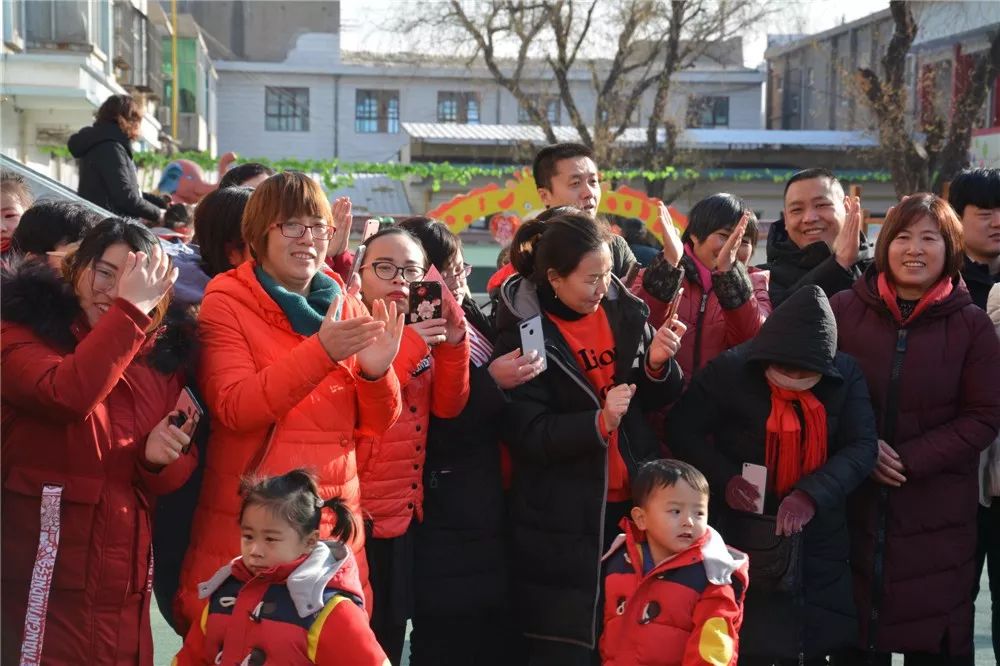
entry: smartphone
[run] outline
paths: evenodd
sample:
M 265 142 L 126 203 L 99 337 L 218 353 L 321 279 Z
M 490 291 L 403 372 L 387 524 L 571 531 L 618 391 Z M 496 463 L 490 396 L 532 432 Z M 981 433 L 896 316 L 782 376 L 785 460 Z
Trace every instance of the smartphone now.
M 184 387 L 179 396 L 176 404 L 174 408 L 175 414 L 170 417 L 170 423 L 179 428 L 189 436 L 193 435 L 204 412 L 204 410 L 195 397 L 192 390 L 188 387 Z M 187 453 L 191 444 L 189 443 L 181 452 Z
M 409 283 L 409 310 L 408 317 L 409 323 L 415 323 L 426 320 L 442 318 L 442 288 L 440 283 L 435 281 L 417 281 Z
M 534 350 L 542 360 L 542 372 L 547 368 L 547 364 L 542 325 L 541 315 L 540 314 L 520 322 L 519 326 L 522 354 L 527 355 Z
M 748 481 L 756 487 L 760 496 L 756 503 L 755 512 L 759 514 L 763 514 L 764 506 L 764 499 L 766 491 L 767 469 L 765 466 L 748 463 L 744 463 L 742 469 L 742 477 Z
M 362 243 L 366 243 L 369 238 L 377 233 L 380 229 L 380 223 L 378 219 L 372 218 L 367 220 L 364 227 L 362 235 Z
M 366 245 L 362 244 L 356 249 L 353 261 L 345 283 L 348 288 L 351 284 L 353 277 L 357 274 L 364 259 L 366 251 Z
M 681 300 L 684 292 L 684 288 L 680 287 L 668 306 L 664 322 L 670 322 L 678 313 Z

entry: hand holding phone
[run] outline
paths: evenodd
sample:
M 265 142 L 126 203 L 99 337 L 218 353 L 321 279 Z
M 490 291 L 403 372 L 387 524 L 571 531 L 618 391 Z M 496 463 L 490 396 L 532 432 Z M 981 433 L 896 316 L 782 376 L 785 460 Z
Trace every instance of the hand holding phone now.
M 192 390 L 188 387 L 184 387 L 179 396 L 176 404 L 174 408 L 174 413 L 170 418 L 170 424 L 180 429 L 189 436 L 193 435 L 204 412 L 204 410 L 195 397 Z M 190 443 L 183 449 L 183 453 L 187 453 L 190 447 Z
M 519 327 L 522 355 L 527 356 L 533 351 L 537 353 L 537 357 L 541 362 L 541 371 L 547 370 L 547 361 L 545 349 L 541 315 L 534 316 L 519 323 Z
M 685 270 L 683 266 L 679 266 L 678 269 L 680 273 L 678 281 L 679 286 L 678 290 L 669 303 L 666 315 L 665 322 L 669 322 L 677 315 L 682 297 L 684 292 L 683 283 L 685 275 Z

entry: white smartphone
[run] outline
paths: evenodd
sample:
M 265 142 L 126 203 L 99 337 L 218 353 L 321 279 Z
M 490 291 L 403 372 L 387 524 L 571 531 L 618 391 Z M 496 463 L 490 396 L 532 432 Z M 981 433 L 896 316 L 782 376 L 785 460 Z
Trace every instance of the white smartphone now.
M 767 469 L 765 466 L 748 463 L 744 463 L 742 470 L 742 477 L 748 481 L 756 487 L 760 495 L 755 507 L 755 512 L 759 514 L 763 514 L 764 506 L 764 499 L 766 491 Z
M 358 271 L 364 259 L 366 251 L 366 245 L 362 244 L 356 249 L 354 259 L 346 280 L 345 285 L 350 286 L 352 278 Z
M 538 356 L 542 359 L 542 371 L 547 370 L 547 365 L 541 316 L 540 314 L 520 322 L 519 327 L 520 333 L 522 354 L 526 355 L 533 351 L 537 352 Z
M 379 231 L 380 225 L 379 221 L 373 218 L 366 221 L 362 236 L 362 243 L 365 243 L 368 239 Z

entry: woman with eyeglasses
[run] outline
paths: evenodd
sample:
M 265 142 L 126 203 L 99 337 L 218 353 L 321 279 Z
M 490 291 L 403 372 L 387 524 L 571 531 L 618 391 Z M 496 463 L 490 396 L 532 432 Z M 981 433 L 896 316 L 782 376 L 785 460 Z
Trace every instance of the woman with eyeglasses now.
M 231 559 L 232 544 L 238 539 L 239 480 L 246 475 L 280 475 L 297 466 L 315 470 L 323 497 L 341 497 L 355 513 L 361 509 L 356 453 L 356 434 L 381 435 L 400 414 L 400 385 L 392 366 L 402 334 L 403 318 L 395 304 L 372 298 L 370 313 L 357 299 L 346 294 L 342 280 L 323 267 L 327 246 L 334 233 L 330 205 L 320 185 L 302 173 L 286 172 L 269 177 L 253 192 L 243 214 L 242 233 L 254 259 L 215 277 L 208 285 L 199 315 L 202 349 L 200 385 L 212 418 L 204 480 L 174 606 L 175 626 L 184 633 L 204 607 L 198 598 L 198 585 Z M 357 556 L 369 601 L 363 531 L 350 543 Z M 320 532 L 324 538 L 331 533 L 331 518 L 325 515 Z
M 151 513 L 156 497 L 180 488 L 195 466 L 196 451 L 186 452 L 190 434 L 174 426 L 170 419 L 185 381 L 184 372 L 191 348 L 193 324 L 168 307 L 177 272 L 151 232 L 137 221 L 109 217 L 92 227 L 63 265 L 63 277 L 40 261 L 6 262 L 0 275 L 2 326 L 0 353 L 2 377 L 2 591 L 2 663 L 65 664 L 153 664 L 152 639 L 149 625 Z
M 464 409 L 469 394 L 469 343 L 462 315 L 444 310 L 447 316 L 408 323 L 393 366 L 402 388 L 402 412 L 398 421 L 382 435 L 363 436 L 358 443 L 358 465 L 361 484 L 362 510 L 370 536 L 367 547 L 374 598 L 372 629 L 393 665 L 401 662 L 406 624 L 413 613 L 413 519 L 423 519 L 423 474 L 430 417 L 452 418 Z M 359 268 L 362 301 L 369 306 L 381 298 L 404 311 L 408 306 L 411 283 L 423 280 L 428 269 L 428 258 L 418 240 L 404 228 L 390 227 L 368 238 L 363 266 Z
M 441 221 L 416 216 L 399 224 L 419 238 L 431 264 L 437 268 L 465 315 L 470 346 L 468 402 L 461 413 L 451 418 L 430 417 L 427 439 L 427 455 L 423 473 L 424 515 L 415 532 L 415 571 L 413 630 L 410 636 L 410 662 L 413 666 L 502 665 L 517 663 L 518 641 L 513 640 L 507 585 L 499 420 L 506 402 L 503 391 L 528 381 L 541 371 L 541 360 L 515 351 L 493 359 L 494 329 L 469 292 L 466 280 L 472 269 L 464 260 L 461 242 Z

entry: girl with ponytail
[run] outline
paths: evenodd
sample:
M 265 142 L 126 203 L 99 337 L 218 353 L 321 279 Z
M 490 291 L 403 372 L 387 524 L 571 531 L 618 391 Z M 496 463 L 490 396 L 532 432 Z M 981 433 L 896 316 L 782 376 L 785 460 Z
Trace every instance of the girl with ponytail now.
M 357 562 L 347 544 L 357 530 L 356 518 L 341 498 L 321 499 L 315 476 L 298 468 L 280 476 L 242 480 L 240 518 L 241 554 L 198 587 L 198 597 L 205 602 L 200 621 L 193 624 L 173 664 L 179 666 L 223 663 L 244 664 L 350 664 L 384 666 L 389 663 L 369 627 Z M 326 508 L 333 513 L 332 542 L 319 541 L 322 513 Z
M 595 659 L 596 625 L 601 556 L 615 538 L 630 506 L 630 480 L 643 462 L 659 457 L 659 444 L 643 415 L 676 399 L 683 386 L 682 372 L 674 360 L 685 325 L 670 317 L 657 332 L 647 324 L 648 308 L 614 274 L 609 229 L 579 210 L 567 207 L 545 211 L 546 220 L 527 222 L 517 232 L 511 246 L 511 261 L 518 274 L 502 284 L 497 315 L 498 338 L 496 356 L 520 347 L 520 323 L 533 318 L 543 333 L 547 368 L 528 381 L 507 391 L 510 400 L 500 421 L 503 439 L 510 445 L 514 471 L 510 495 L 515 611 L 529 640 L 529 664 L 586 664 Z

